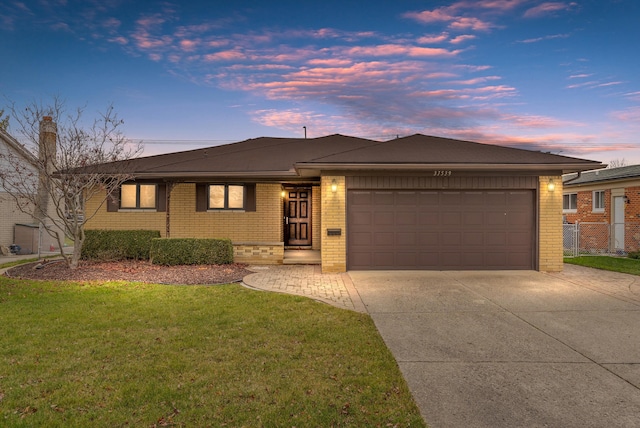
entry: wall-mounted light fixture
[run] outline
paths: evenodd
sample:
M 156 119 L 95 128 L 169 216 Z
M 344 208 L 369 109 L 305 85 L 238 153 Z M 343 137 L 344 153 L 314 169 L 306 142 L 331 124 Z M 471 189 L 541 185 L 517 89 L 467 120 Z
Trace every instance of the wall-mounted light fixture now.
M 334 193 L 338 192 L 337 191 L 337 183 L 335 179 L 333 179 L 331 186 L 331 191 Z
M 548 191 L 551 192 L 555 191 L 555 183 L 553 179 L 550 179 L 548 183 Z
M 282 190 L 281 193 L 281 197 L 284 198 L 285 198 L 286 195 L 285 190 Z

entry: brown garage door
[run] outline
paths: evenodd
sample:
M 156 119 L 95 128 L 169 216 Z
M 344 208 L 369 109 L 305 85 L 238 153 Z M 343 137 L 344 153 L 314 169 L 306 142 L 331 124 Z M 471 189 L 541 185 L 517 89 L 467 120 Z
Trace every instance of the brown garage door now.
M 534 194 L 532 190 L 495 191 L 363 190 L 349 190 L 348 195 L 348 268 L 353 270 L 374 269 L 488 270 L 495 269 L 534 269 L 534 221 L 535 217 Z

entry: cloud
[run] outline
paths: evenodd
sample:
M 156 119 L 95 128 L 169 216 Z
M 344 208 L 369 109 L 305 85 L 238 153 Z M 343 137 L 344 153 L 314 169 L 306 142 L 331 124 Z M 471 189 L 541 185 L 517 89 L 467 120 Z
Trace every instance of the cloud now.
M 571 75 L 568 77 L 569 79 L 586 78 L 590 77 L 594 74 L 590 74 L 582 73 L 583 74 L 579 74 Z
M 578 4 L 574 2 L 569 3 L 561 2 L 546 2 L 539 5 L 529 9 L 524 13 L 524 18 L 537 18 L 542 16 L 551 14 L 555 12 L 568 10 L 576 6 Z
M 474 35 L 460 35 L 450 40 L 450 43 L 454 44 L 458 44 L 464 42 L 468 40 L 472 40 L 476 38 L 476 36 Z
M 347 55 L 358 56 L 372 56 L 376 57 L 387 56 L 394 56 L 405 55 L 411 57 L 453 57 L 460 53 L 459 49 L 452 51 L 441 48 L 420 47 L 408 45 L 386 44 L 388 45 L 366 46 L 360 46 L 351 48 L 347 50 Z
M 517 41 L 517 43 L 522 43 L 526 44 L 531 43 L 536 43 L 542 41 L 557 39 L 562 38 L 567 38 L 571 36 L 568 34 L 553 34 L 555 35 L 542 36 L 542 37 L 526 39 L 525 40 Z
M 446 24 L 450 29 L 458 31 L 472 30 L 485 32 L 498 27 L 494 21 L 496 17 L 509 12 L 523 4 L 529 0 L 483 0 L 479 1 L 467 0 L 463 0 L 431 10 L 414 11 L 405 13 L 402 17 L 424 24 L 435 24 L 439 23 Z
M 618 121 L 624 122 L 628 122 L 628 124 L 632 125 L 637 128 L 640 127 L 640 107 L 631 107 L 624 110 L 615 111 L 610 114 L 611 117 Z
M 442 33 L 437 35 L 426 35 L 421 37 L 417 39 L 417 43 L 422 44 L 435 44 L 442 43 L 448 40 L 449 38 L 449 34 L 445 32 Z

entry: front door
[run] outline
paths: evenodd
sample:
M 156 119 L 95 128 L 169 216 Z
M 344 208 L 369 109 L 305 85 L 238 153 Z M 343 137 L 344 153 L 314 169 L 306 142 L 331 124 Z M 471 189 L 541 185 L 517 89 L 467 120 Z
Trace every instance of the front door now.
M 285 189 L 284 207 L 285 223 L 284 227 L 285 235 L 285 246 L 311 246 L 311 188 L 296 187 Z

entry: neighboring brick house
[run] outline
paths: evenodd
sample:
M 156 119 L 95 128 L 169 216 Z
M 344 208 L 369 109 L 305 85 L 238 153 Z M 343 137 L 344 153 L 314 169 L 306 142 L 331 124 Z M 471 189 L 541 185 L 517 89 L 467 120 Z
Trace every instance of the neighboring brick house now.
M 199 237 L 230 238 L 234 244 L 236 261 L 271 263 L 282 263 L 288 248 L 320 250 L 323 272 L 371 269 L 430 269 L 434 270 L 523 269 L 562 270 L 562 200 L 561 177 L 563 173 L 588 170 L 601 166 L 599 162 L 545 153 L 422 135 L 418 134 L 385 142 L 338 135 L 310 139 L 288 138 L 260 138 L 197 150 L 160 155 L 91 167 L 96 171 L 124 170 L 135 178 L 107 197 L 109 202 L 85 225 L 89 229 L 156 229 L 165 237 Z M 87 210 L 97 208 L 98 197 Z
M 640 165 L 634 165 L 625 167 L 601 169 L 563 175 L 563 218 L 566 223 L 580 223 L 595 230 L 590 238 L 594 247 L 605 248 L 617 251 L 638 251 L 640 240 Z M 602 229 L 599 225 L 592 225 L 588 223 L 602 223 L 606 224 L 607 235 L 598 232 L 599 237 L 595 237 L 597 228 Z M 603 242 L 594 242 L 598 240 Z

